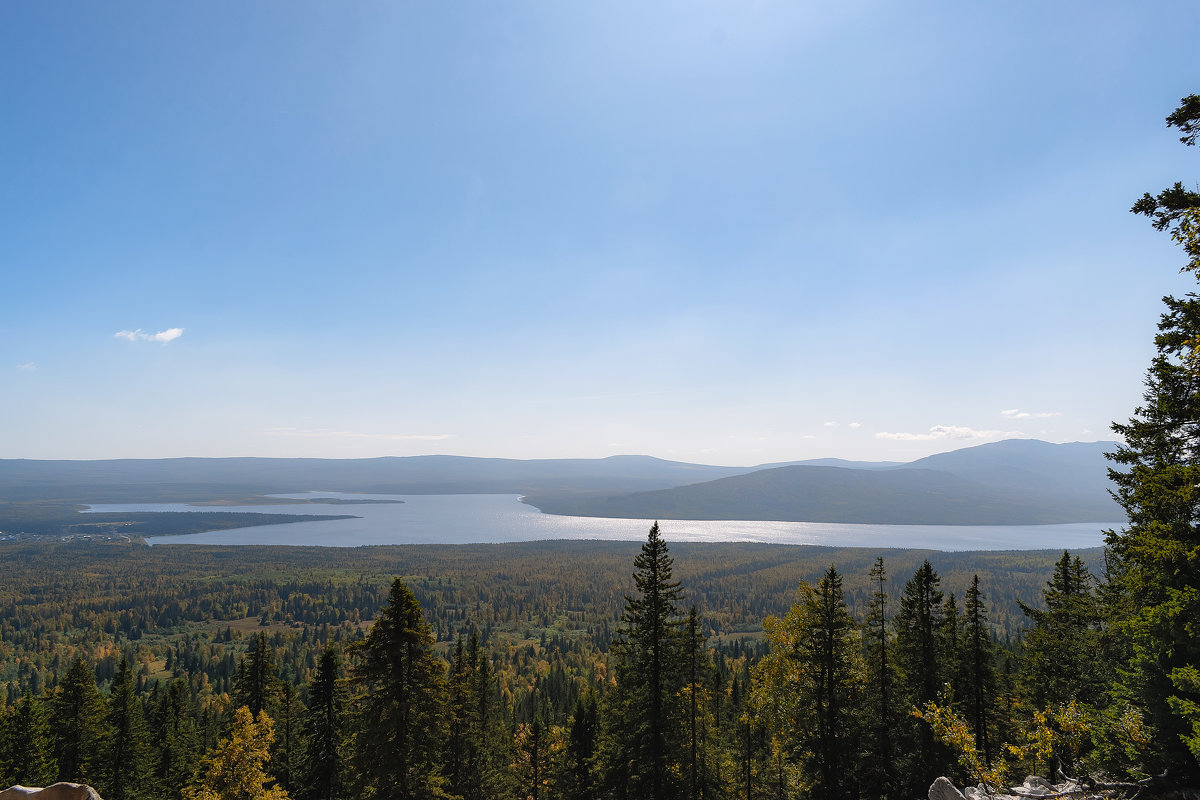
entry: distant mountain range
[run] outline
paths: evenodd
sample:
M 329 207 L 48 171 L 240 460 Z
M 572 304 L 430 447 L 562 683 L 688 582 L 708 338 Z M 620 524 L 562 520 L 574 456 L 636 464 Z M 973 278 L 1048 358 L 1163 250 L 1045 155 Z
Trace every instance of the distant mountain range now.
M 602 459 L 517 460 L 438 456 L 339 460 L 242 458 L 81 461 L 0 460 L 0 506 L 17 503 L 191 502 L 310 490 L 402 494 L 513 493 L 546 513 L 654 519 L 729 519 L 900 524 L 1039 524 L 1073 522 L 1112 522 L 1125 516 L 1109 495 L 1104 453 L 1115 448 L 1112 442 L 1054 444 L 1033 440 L 1009 440 L 930 456 L 910 463 L 845 461 L 824 459 L 748 467 L 724 467 L 667 461 L 645 456 L 620 456 Z

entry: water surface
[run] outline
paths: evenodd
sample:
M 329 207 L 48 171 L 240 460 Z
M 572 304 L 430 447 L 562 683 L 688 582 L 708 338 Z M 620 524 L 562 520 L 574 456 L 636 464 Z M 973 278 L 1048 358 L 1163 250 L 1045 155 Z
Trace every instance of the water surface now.
M 274 496 L 285 498 L 403 499 L 403 504 L 337 505 L 313 503 L 308 505 L 196 506 L 181 504 L 107 504 L 90 506 L 92 512 L 168 511 L 315 514 L 353 514 L 359 518 L 270 525 L 149 539 L 153 544 L 227 544 L 234 545 L 349 546 L 429 543 L 463 544 L 550 540 L 643 540 L 652 520 L 598 518 L 549 515 L 519 501 L 516 495 L 371 495 L 318 491 Z M 660 529 L 667 542 L 753 542 L 839 546 L 952 550 L 1049 549 L 1077 550 L 1103 545 L 1103 529 L 1120 527 L 1122 523 L 1083 523 L 1031 526 L 886 525 L 752 521 L 660 521 Z

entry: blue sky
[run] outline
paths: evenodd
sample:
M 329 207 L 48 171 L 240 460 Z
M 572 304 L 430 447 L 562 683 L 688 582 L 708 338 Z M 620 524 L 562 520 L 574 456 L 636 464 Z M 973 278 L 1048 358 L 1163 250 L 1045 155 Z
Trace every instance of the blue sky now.
M 1016 435 L 1063 441 L 1102 439 L 1138 402 L 1162 295 L 1192 290 L 1169 239 L 1126 210 L 1142 192 L 1200 179 L 1200 152 L 1180 145 L 1162 119 L 1200 85 L 1195 56 L 1200 6 L 1182 3 L 347 3 L 10 3 L 0 4 L 0 266 L 0 457 L 367 456 L 437 453 L 523 458 L 646 455 L 738 465 L 825 456 L 901 460 Z

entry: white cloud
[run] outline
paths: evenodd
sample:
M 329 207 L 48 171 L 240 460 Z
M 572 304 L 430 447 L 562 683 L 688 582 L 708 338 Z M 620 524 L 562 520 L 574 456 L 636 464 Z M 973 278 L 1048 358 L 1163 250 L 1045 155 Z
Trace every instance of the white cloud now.
M 125 339 L 129 341 L 151 341 L 166 344 L 180 337 L 183 334 L 184 328 L 170 328 L 153 334 L 145 333 L 140 328 L 135 330 L 122 330 L 115 333 L 113 337 Z
M 16 365 L 16 369 L 24 371 L 36 371 L 38 366 L 33 362 L 29 362 L 25 363 Z
M 347 431 L 340 431 L 325 429 L 304 429 L 292 427 L 279 427 L 267 429 L 264 433 L 270 436 L 301 437 L 306 438 L 332 438 L 355 439 L 387 440 L 396 441 L 402 440 L 425 441 L 437 441 L 454 438 L 454 434 L 382 434 Z
M 1038 419 L 1042 419 L 1061 416 L 1061 412 L 1025 412 L 1018 409 L 1007 409 L 999 412 L 1001 416 L 1011 419 L 1028 419 L 1033 418 Z
M 925 441 L 949 439 L 958 440 L 992 440 L 1006 438 L 1027 438 L 1027 434 L 1017 431 L 978 430 L 963 426 L 934 425 L 927 433 L 904 433 L 880 432 L 876 434 L 876 438 L 904 441 Z
M 857 422 L 851 422 L 848 426 L 852 429 L 857 429 L 861 427 L 861 423 Z
M 835 428 L 840 426 L 840 423 L 836 421 L 828 421 L 824 423 L 825 427 Z

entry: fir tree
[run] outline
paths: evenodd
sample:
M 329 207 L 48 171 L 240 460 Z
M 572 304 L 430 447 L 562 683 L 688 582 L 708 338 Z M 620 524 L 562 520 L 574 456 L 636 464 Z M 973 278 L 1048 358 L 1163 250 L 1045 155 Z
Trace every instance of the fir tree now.
M 857 723 L 861 706 L 864 674 L 858 630 L 845 605 L 841 576 L 832 565 L 814 588 L 801 583 L 800 598 L 784 620 L 768 619 L 766 626 L 772 652 L 759 664 L 756 706 L 770 711 L 773 732 L 784 745 L 784 752 L 800 764 L 803 783 L 815 798 L 847 798 L 857 795 L 852 766 L 859 746 Z
M 348 691 L 345 684 L 341 655 L 337 646 L 331 643 L 326 645 L 309 689 L 310 706 L 305 715 L 303 725 L 305 744 L 303 778 L 305 796 L 314 800 L 333 800 L 341 795 L 345 783 Z
M 967 680 L 964 684 L 962 693 L 965 707 L 973 729 L 976 749 L 982 756 L 986 766 L 992 762 L 992 751 L 989 733 L 989 719 L 992 700 L 995 696 L 995 654 L 990 635 L 985 597 L 979 586 L 979 578 L 976 573 L 966 594 L 963 639 L 963 660 L 967 667 Z
M 97 689 L 91 667 L 80 656 L 74 662 L 60 684 L 53 698 L 51 708 L 51 726 L 54 736 L 54 753 L 60 779 L 80 783 L 94 783 L 101 778 L 103 751 L 105 739 L 105 704 Z
M 923 708 L 927 703 L 939 701 L 945 673 L 941 659 L 939 641 L 943 623 L 943 593 L 939 590 L 940 578 L 927 559 L 905 586 L 899 609 L 893 621 L 896 632 L 896 661 L 902 684 L 902 708 Z M 909 756 L 903 769 L 907 774 L 906 794 L 920 793 L 948 766 L 948 760 L 936 745 L 929 725 L 909 719 L 906 723 Z
M 1038 708 L 1062 705 L 1074 701 L 1092 704 L 1106 691 L 1109 677 L 1102 668 L 1100 653 L 1100 610 L 1090 574 L 1081 560 L 1065 550 L 1043 592 L 1044 610 L 1020 604 L 1025 614 L 1033 620 L 1035 626 L 1024 636 L 1022 669 L 1025 693 Z
M 133 800 L 146 795 L 149 773 L 149 745 L 141 701 L 136 694 L 136 682 L 128 661 L 123 656 L 112 684 L 108 702 L 107 721 L 110 734 L 105 753 L 103 795 L 111 800 Z
M 895 777 L 892 732 L 895 718 L 894 699 L 894 666 L 889 659 L 891 644 L 888 625 L 886 584 L 887 574 L 884 559 L 880 555 L 868 574 L 875 585 L 868 608 L 865 635 L 866 670 L 868 695 L 864 706 L 869 720 L 866 727 L 870 730 L 870 740 L 864 765 L 864 784 L 871 796 L 881 797 L 889 795 L 894 789 Z
M 384 800 L 414 800 L 444 796 L 441 762 L 445 717 L 445 687 L 444 664 L 433 652 L 433 635 L 415 596 L 399 577 L 392 583 L 388 604 L 380 612 L 366 639 L 354 645 L 349 654 L 354 658 L 354 677 L 364 690 L 360 729 L 354 750 L 366 793 Z
M 274 649 L 269 645 L 265 632 L 261 632 L 252 639 L 251 647 L 240 663 L 232 694 L 235 705 L 246 705 L 254 718 L 263 710 L 270 712 L 282 691 L 282 683 L 279 677 Z
M 28 690 L 21 700 L 8 714 L 5 727 L 5 746 L 0 756 L 4 770 L 4 781 L 6 785 L 46 786 L 57 779 L 57 766 L 53 759 L 49 722 L 45 704 Z
M 613 645 L 617 684 L 609 711 L 613 726 L 605 737 L 609 785 L 620 795 L 664 799 L 681 794 L 679 726 L 671 724 L 672 702 L 683 685 L 681 625 L 678 608 L 681 592 L 679 583 L 672 579 L 673 562 L 655 523 L 634 562 L 636 595 L 626 596 L 621 628 Z

